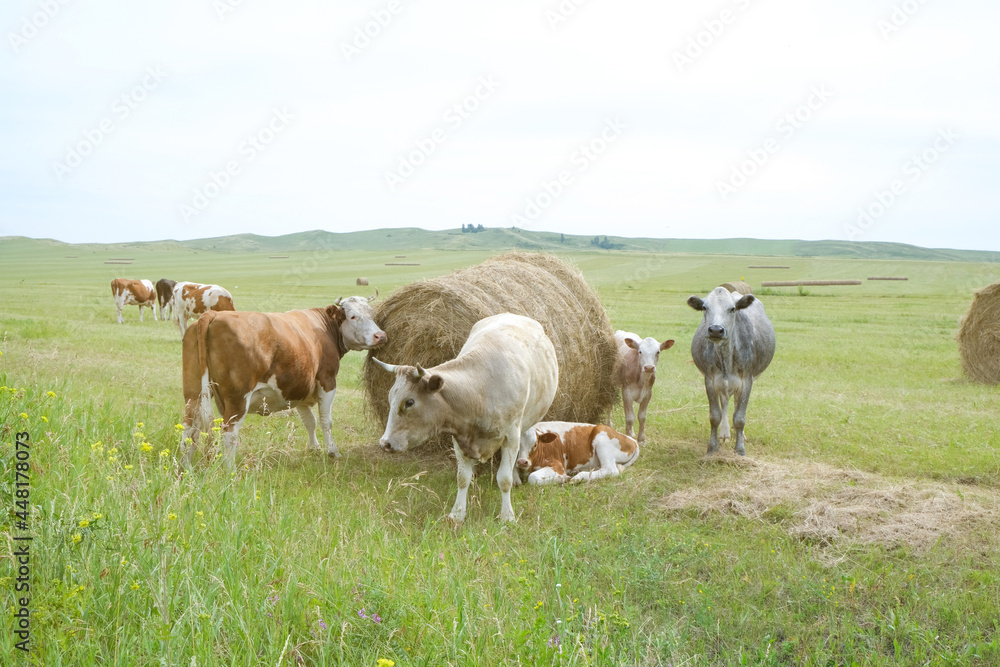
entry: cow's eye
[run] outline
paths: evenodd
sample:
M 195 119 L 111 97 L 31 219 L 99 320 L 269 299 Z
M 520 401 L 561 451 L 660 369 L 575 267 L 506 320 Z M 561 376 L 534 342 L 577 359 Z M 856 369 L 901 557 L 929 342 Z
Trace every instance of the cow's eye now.
M 407 409 L 412 408 L 415 402 L 414 399 L 410 398 L 405 401 L 404 406 Z
M 356 320 L 357 318 L 357 316 L 355 315 L 353 315 L 349 318 L 352 320 Z
M 729 310 L 730 313 L 734 313 L 736 310 L 736 308 L 735 307 L 731 307 Z

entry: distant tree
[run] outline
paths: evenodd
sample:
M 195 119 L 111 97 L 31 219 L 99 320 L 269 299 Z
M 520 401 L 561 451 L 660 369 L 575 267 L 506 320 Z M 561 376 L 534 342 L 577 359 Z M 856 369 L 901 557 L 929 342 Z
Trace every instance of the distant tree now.
M 560 243 L 563 244 L 565 243 L 565 237 L 564 233 L 561 233 L 560 236 Z
M 467 233 L 468 230 L 467 229 L 465 224 L 463 222 L 462 227 L 462 233 Z
M 484 231 L 484 228 L 482 224 L 480 223 L 477 228 L 476 231 L 476 232 L 480 232 Z

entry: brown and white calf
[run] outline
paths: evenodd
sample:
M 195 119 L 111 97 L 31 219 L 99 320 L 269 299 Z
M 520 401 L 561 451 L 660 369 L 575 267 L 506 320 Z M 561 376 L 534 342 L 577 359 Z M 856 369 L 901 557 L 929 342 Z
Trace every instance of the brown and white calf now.
M 619 330 L 614 333 L 618 344 L 620 362 L 618 368 L 617 381 L 622 390 L 623 403 L 626 422 L 626 435 L 636 437 L 633 428 L 637 415 L 639 423 L 637 440 L 640 444 L 645 442 L 645 420 L 655 381 L 655 373 L 660 351 L 666 350 L 673 346 L 675 340 L 669 339 L 661 343 L 651 336 L 644 339 L 633 333 Z M 634 411 L 633 402 L 639 402 L 638 416 Z
M 187 327 L 188 320 L 210 310 L 218 312 L 235 310 L 232 297 L 229 291 L 219 285 L 203 284 L 188 282 L 177 282 L 173 289 L 172 304 L 172 315 L 177 323 L 183 338 Z
M 123 324 L 122 312 L 125 305 L 139 305 L 140 323 L 143 319 L 143 306 L 149 307 L 153 311 L 154 321 L 156 317 L 155 305 L 156 299 L 156 294 L 153 284 L 150 280 L 135 280 L 120 278 L 111 280 L 111 287 L 117 310 L 117 323 Z
M 490 461 L 498 450 L 502 453 L 496 479 L 501 492 L 500 521 L 516 521 L 510 499 L 510 490 L 515 481 L 514 467 L 517 459 L 527 455 L 527 448 L 522 449 L 527 430 L 547 413 L 556 393 L 559 369 L 554 346 L 537 321 L 520 315 L 504 313 L 482 319 L 473 326 L 465 343 L 455 358 L 426 370 L 419 366 L 390 365 L 374 359 L 382 368 L 395 374 L 395 381 L 389 393 L 389 416 L 380 443 L 385 451 L 399 452 L 421 445 L 437 435 L 451 435 L 457 462 L 458 493 L 449 518 L 458 523 L 466 517 L 468 489 L 476 463 Z
M 157 304 L 159 308 L 159 320 L 165 321 L 169 318 L 165 312 L 168 308 L 172 310 L 173 289 L 176 285 L 176 281 L 163 278 L 158 280 L 155 286 L 156 290 Z
M 639 446 L 635 439 L 621 433 L 606 425 L 555 421 L 538 423 L 531 427 L 526 437 L 535 443 L 528 456 L 517 461 L 518 469 L 529 473 L 528 483 L 538 485 L 557 483 L 593 481 L 610 476 L 616 476 L 635 461 L 639 453 Z
M 341 358 L 350 350 L 369 350 L 386 342 L 386 334 L 373 321 L 374 312 L 370 304 L 374 297 L 344 297 L 328 307 L 276 313 L 207 311 L 185 334 L 182 347 L 183 381 L 185 408 L 182 448 L 190 437 L 184 460 L 189 466 L 200 434 L 212 428 L 212 397 L 221 415 L 222 442 L 227 464 L 234 468 L 236 438 L 248 412 L 264 415 L 296 407 L 308 432 L 310 447 L 318 449 L 315 418 L 310 406 L 317 405 L 327 453 L 335 457 L 341 456 L 333 440 L 331 410 Z

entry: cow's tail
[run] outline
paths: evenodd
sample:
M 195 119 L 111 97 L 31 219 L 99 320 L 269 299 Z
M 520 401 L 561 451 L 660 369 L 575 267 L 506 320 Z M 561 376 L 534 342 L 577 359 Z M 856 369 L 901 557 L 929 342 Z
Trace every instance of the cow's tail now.
M 208 366 L 207 349 L 208 329 L 216 314 L 209 312 L 199 319 L 186 333 L 183 340 L 183 381 L 186 410 L 186 426 L 194 427 L 200 432 L 210 433 L 213 419 L 211 388 Z

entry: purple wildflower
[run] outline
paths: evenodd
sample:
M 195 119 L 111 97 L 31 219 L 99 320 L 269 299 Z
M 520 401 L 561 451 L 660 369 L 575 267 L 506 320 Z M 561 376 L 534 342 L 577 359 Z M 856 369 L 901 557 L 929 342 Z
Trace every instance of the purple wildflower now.
M 561 645 L 561 635 L 554 635 L 549 639 L 548 644 L 548 648 L 555 648 Z
M 382 619 L 380 617 L 377 613 L 375 613 L 371 616 L 371 620 L 376 623 L 381 623 Z
M 358 613 L 359 617 L 364 618 L 368 618 L 366 612 L 367 611 L 363 608 L 358 611 Z

